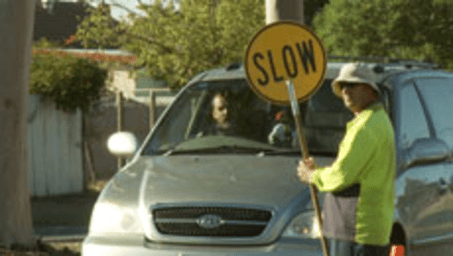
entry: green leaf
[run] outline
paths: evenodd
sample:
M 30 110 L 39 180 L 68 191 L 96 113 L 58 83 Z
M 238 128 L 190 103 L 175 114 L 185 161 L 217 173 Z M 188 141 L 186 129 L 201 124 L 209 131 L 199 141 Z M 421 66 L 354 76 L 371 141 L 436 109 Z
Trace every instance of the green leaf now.
M 30 80 L 29 93 L 34 94 L 40 94 L 56 103 L 57 107 L 69 112 L 74 111 L 78 108 L 83 111 L 87 111 L 91 103 L 95 100 L 99 98 L 100 91 L 104 84 L 107 77 L 107 72 L 96 64 L 86 59 L 82 59 L 70 56 L 63 57 L 51 55 L 43 55 L 35 54 L 30 69 Z
M 131 15 L 129 21 L 112 22 L 112 18 L 100 8 L 93 10 L 90 16 L 82 22 L 77 33 L 77 38 L 87 47 L 106 47 L 110 44 L 117 46 L 136 54 L 138 58 L 136 68 L 144 68 L 149 75 L 156 79 L 164 80 L 174 88 L 180 88 L 192 77 L 202 71 L 242 60 L 249 41 L 255 33 L 265 25 L 264 9 L 265 0 L 194 0 L 181 2 L 181 10 L 177 11 L 171 7 L 163 8 L 158 4 L 152 5 L 141 5 L 140 8 L 147 14 L 143 16 Z
M 315 17 L 314 24 L 316 33 L 320 36 L 326 49 L 328 55 L 338 55 L 355 56 L 359 55 L 372 56 L 379 56 L 395 58 L 404 58 L 435 61 L 446 67 L 453 68 L 453 55 L 449 54 L 453 51 L 453 19 L 451 15 L 453 8 L 453 2 L 449 1 L 435 0 L 379 0 L 365 1 L 335 0 L 324 6 L 322 12 Z

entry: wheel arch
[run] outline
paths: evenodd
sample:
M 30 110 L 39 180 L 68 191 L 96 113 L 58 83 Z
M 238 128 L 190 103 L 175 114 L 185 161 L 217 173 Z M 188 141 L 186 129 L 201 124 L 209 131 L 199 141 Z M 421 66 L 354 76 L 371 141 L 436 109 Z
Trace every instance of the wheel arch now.
M 390 239 L 390 243 L 392 244 L 396 244 L 407 245 L 406 236 L 406 234 L 402 225 L 401 224 L 396 222 L 396 223 L 393 224 Z

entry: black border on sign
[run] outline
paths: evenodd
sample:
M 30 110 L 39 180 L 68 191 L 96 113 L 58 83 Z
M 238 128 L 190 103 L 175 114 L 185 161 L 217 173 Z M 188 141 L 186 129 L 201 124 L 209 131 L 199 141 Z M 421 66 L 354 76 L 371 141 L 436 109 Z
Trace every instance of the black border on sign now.
M 249 43 L 246 52 L 244 61 L 247 80 L 249 85 L 254 92 L 266 101 L 270 101 L 274 104 L 281 105 L 290 105 L 290 100 L 286 101 L 279 101 L 271 99 L 264 95 L 258 90 L 257 90 L 252 82 L 248 69 L 248 63 L 247 59 L 251 46 L 256 39 L 262 33 L 272 27 L 283 24 L 287 24 L 297 26 L 311 33 L 313 37 L 314 37 L 321 47 L 323 53 L 323 57 L 325 65 L 323 68 L 323 73 L 320 80 L 319 80 L 317 85 L 313 89 L 313 90 L 304 97 L 297 99 L 299 103 L 303 102 L 309 99 L 319 89 L 322 84 L 324 80 L 327 69 L 327 57 L 322 43 L 320 39 L 316 35 L 308 26 L 292 21 L 278 21 L 280 22 L 275 22 L 268 25 L 264 27 L 257 32 Z

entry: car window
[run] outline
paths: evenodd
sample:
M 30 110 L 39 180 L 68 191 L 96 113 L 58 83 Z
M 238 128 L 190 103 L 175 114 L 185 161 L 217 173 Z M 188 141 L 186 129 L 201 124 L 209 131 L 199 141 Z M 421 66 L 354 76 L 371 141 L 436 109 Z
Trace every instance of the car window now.
M 190 97 L 183 97 L 179 99 L 173 107 L 171 115 L 166 115 L 163 121 L 164 125 L 160 125 L 160 124 L 156 126 L 157 131 L 156 132 L 160 136 L 154 136 L 151 143 L 152 147 L 159 148 L 170 148 L 175 144 L 183 140 L 188 126 L 193 119 L 199 105 L 199 101 L 203 98 L 203 91 L 198 91 L 196 92 L 189 92 Z
M 220 80 L 211 82 L 202 82 L 187 88 L 176 100 L 163 119 L 158 125 L 150 141 L 146 147 L 145 154 L 173 150 L 180 148 L 195 150 L 208 147 L 233 146 L 240 144 L 244 146 L 251 145 L 251 141 L 261 142 L 265 146 L 272 143 L 268 143 L 268 133 L 272 126 L 270 105 L 256 96 L 250 89 L 245 80 Z M 215 136 L 237 138 L 237 141 L 231 140 L 209 140 L 210 145 L 206 145 L 207 141 L 202 138 Z M 228 142 L 233 145 L 221 145 Z M 229 123 L 224 128 L 224 123 Z
M 243 152 L 245 148 L 253 153 L 261 149 L 266 151 L 277 150 L 291 152 L 300 151 L 294 120 L 289 106 L 274 105 L 259 97 L 251 90 L 245 78 L 236 80 L 222 80 L 197 83 L 187 88 L 176 98 L 174 103 L 157 125 L 142 154 L 154 154 L 197 151 L 206 153 L 223 152 L 228 149 L 239 149 Z M 318 107 L 308 109 L 301 106 L 301 115 L 307 114 L 303 111 L 318 111 L 322 112 L 327 110 L 338 111 L 340 106 L 330 107 L 332 95 L 329 82 L 321 89 L 320 93 L 311 100 L 316 99 L 313 105 Z M 335 154 L 337 150 L 337 145 L 319 143 L 320 134 L 308 133 L 308 146 L 324 153 Z M 315 129 L 323 130 L 323 123 Z
M 331 87 L 332 79 L 326 79 L 318 90 L 313 96 L 310 100 L 308 104 L 310 108 L 319 112 L 348 112 L 347 108 L 343 104 L 342 100 L 334 95 Z
M 453 99 L 452 101 L 453 93 L 453 79 L 441 78 L 424 78 L 422 79 L 416 79 L 415 82 L 419 89 L 426 104 L 434 126 L 437 137 L 443 140 L 453 149 Z
M 401 123 L 398 128 L 399 128 L 400 137 L 399 142 L 401 147 L 406 148 L 410 147 L 415 140 L 421 138 L 427 138 L 430 136 L 427 122 L 422 105 L 419 98 L 415 88 L 412 83 L 407 83 L 401 88 L 400 95 L 400 109 L 399 116 Z

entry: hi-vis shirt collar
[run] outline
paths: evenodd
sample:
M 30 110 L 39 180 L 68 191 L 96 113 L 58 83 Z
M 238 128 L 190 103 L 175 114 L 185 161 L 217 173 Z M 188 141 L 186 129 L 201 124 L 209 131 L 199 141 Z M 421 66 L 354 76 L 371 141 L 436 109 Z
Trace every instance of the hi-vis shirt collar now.
M 349 122 L 347 123 L 346 128 L 349 129 L 359 122 L 359 121 L 367 118 L 373 114 L 374 113 L 384 109 L 384 107 L 382 103 L 380 102 L 376 102 L 367 107 L 366 109 L 361 112 L 353 119 Z

